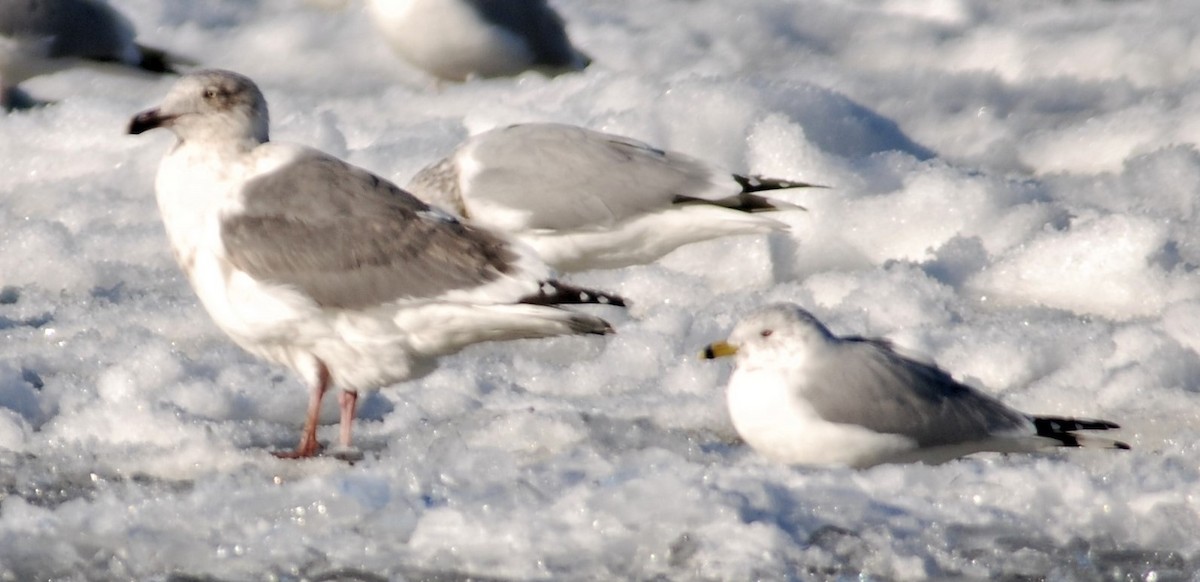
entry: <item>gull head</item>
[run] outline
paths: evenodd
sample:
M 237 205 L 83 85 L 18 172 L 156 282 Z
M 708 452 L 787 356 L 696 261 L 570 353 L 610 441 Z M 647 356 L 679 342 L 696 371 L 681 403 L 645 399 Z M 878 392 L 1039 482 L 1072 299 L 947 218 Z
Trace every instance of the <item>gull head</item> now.
M 837 341 L 836 337 L 812 314 L 799 306 L 780 303 L 761 308 L 746 316 L 735 326 L 728 339 L 708 345 L 701 354 L 704 359 L 711 359 L 736 355 L 739 365 L 759 361 L 800 363 L 807 360 L 812 353 Z
M 200 70 L 181 77 L 167 94 L 160 106 L 137 114 L 130 122 L 129 133 L 138 134 L 159 127 L 170 129 L 180 140 L 251 141 L 255 143 L 268 142 L 269 120 L 267 106 L 264 96 L 252 80 L 237 73 L 221 70 Z

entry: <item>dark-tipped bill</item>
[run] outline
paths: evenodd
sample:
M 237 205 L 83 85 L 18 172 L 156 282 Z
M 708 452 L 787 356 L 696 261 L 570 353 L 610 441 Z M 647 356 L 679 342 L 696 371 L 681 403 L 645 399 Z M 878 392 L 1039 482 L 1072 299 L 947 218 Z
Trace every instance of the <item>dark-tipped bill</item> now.
M 158 108 L 141 112 L 134 117 L 131 121 L 128 130 L 129 133 L 135 135 L 140 134 L 146 131 L 160 127 L 171 120 L 172 117 L 162 115 Z
M 705 359 L 713 359 L 735 355 L 737 352 L 737 347 L 724 341 L 720 341 L 707 345 L 702 352 L 701 357 Z

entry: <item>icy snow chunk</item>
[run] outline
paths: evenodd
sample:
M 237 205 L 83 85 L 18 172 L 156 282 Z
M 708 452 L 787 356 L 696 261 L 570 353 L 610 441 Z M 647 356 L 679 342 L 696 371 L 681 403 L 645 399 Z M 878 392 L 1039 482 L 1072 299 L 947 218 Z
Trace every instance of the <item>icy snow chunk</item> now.
M 1066 231 L 1049 231 L 1001 256 L 995 263 L 970 281 L 970 286 L 1000 305 L 1038 305 L 1068 310 L 1082 314 L 1094 314 L 1120 320 L 1146 316 L 1159 312 L 1168 304 L 1194 296 L 1198 293 L 1195 276 L 1183 273 L 1166 272 L 1151 260 L 1167 242 L 1166 230 L 1161 223 L 1128 215 L 1110 215 L 1077 219 Z
M 0 449 L 6 449 L 10 451 L 19 452 L 24 450 L 29 439 L 32 429 L 29 422 L 17 412 L 3 407 L 0 411 Z
M 0 248 L 5 249 L 0 254 L 0 285 L 13 286 L 35 285 L 51 291 L 85 292 L 96 283 L 94 266 L 81 256 L 76 237 L 61 223 L 35 219 L 22 220 L 19 227 L 6 227 L 0 234 Z
M 39 390 L 40 386 L 36 385 L 36 376 L 31 376 L 26 372 L 0 361 L 0 409 L 6 409 L 15 415 L 16 419 L 20 419 L 26 427 L 40 424 L 44 417 Z

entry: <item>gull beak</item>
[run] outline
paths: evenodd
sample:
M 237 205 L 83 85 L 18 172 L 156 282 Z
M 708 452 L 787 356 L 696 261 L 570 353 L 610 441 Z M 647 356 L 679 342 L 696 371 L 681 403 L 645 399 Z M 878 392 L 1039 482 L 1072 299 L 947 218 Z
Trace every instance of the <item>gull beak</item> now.
M 160 109 L 156 108 L 141 112 L 134 117 L 131 121 L 128 130 L 129 134 L 137 135 L 149 130 L 169 125 L 175 116 L 163 115 Z
M 705 359 L 713 359 L 735 355 L 739 349 L 735 346 L 725 341 L 720 341 L 707 345 L 702 352 L 701 357 Z

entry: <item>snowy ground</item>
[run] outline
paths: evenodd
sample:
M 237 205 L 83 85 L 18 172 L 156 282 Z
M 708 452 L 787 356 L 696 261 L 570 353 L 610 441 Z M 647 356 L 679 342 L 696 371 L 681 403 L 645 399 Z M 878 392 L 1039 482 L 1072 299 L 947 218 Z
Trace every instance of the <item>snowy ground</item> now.
M 366 399 L 356 434 L 368 457 L 361 463 L 277 461 L 264 450 L 295 445 L 306 397 L 296 378 L 240 352 L 209 322 L 169 255 L 153 201 L 153 175 L 170 135 L 123 136 L 129 117 L 160 100 L 172 81 L 80 71 L 30 81 L 28 91 L 61 103 L 0 119 L 0 580 L 678 579 L 945 578 L 1186 580 L 1200 567 L 1200 203 L 1200 4 L 1193 1 L 779 0 L 556 0 L 576 40 L 597 62 L 586 74 L 549 80 L 535 75 L 432 90 L 432 82 L 395 59 L 378 39 L 358 3 L 337 12 L 293 0 L 114 0 L 138 25 L 142 39 L 256 78 L 271 103 L 275 138 L 315 145 L 401 182 L 470 133 L 516 121 L 554 120 L 622 133 L 741 170 L 832 185 L 791 196 L 810 211 L 789 215 L 793 236 L 750 237 L 688 247 L 652 266 L 577 275 L 571 280 L 621 292 L 637 303 L 629 313 L 603 309 L 619 335 L 477 346 L 445 361 L 435 374 Z M 837 332 L 888 336 L 1023 410 L 1113 418 L 1135 449 L 1017 457 L 981 456 L 937 466 L 884 466 L 865 471 L 796 469 L 767 464 L 734 440 L 721 395 L 729 364 L 698 361 L 696 352 L 754 306 L 781 299 L 810 307 Z

